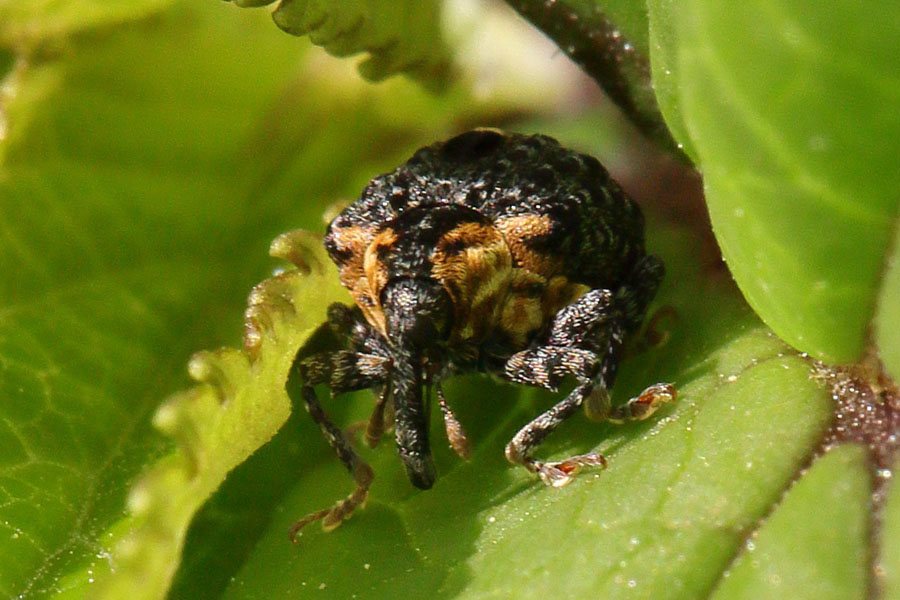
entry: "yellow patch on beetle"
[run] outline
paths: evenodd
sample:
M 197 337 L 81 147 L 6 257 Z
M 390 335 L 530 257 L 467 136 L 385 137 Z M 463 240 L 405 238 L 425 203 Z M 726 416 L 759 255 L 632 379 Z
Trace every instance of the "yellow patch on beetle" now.
M 513 269 L 513 277 L 502 305 L 498 324 L 499 328 L 517 344 L 524 344 L 537 331 L 541 328 L 545 321 L 545 316 L 542 309 L 542 300 L 546 286 L 546 278 L 525 269 Z
M 502 305 L 498 326 L 515 344 L 522 345 L 527 344 L 537 332 L 541 330 L 560 309 L 574 302 L 590 289 L 588 286 L 570 282 L 565 276 L 555 276 L 549 280 L 535 273 L 520 268 L 513 270 L 513 277 Z
M 459 339 L 478 339 L 488 332 L 497 319 L 501 302 L 512 276 L 512 259 L 505 241 L 497 229 L 489 225 L 471 222 L 466 222 L 445 234 L 437 244 L 431 258 L 433 266 L 431 274 L 436 280 L 441 281 L 453 301 L 455 309 L 453 336 Z
M 555 276 L 549 280 L 542 304 L 542 309 L 545 315 L 550 316 L 555 314 L 562 308 L 574 302 L 580 298 L 592 288 L 583 284 L 572 282 L 564 276 Z

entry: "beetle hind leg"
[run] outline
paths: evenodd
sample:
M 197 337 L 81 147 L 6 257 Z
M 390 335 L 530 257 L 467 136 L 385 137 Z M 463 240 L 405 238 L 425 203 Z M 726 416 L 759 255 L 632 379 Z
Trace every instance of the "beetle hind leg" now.
M 674 401 L 677 394 L 673 385 L 668 383 L 657 383 L 647 388 L 638 395 L 619 405 L 611 406 L 604 388 L 605 402 L 594 400 L 594 394 L 585 404 L 585 412 L 591 419 L 599 422 L 606 421 L 619 424 L 631 421 L 639 421 L 647 419 L 663 406 Z

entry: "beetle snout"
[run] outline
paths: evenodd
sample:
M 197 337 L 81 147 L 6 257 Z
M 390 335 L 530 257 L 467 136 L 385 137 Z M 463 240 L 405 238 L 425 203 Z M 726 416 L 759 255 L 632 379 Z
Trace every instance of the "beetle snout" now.
M 420 489 L 426 490 L 432 487 L 436 478 L 436 469 L 431 455 L 423 456 L 406 456 L 403 460 L 409 480 L 414 486 Z
M 385 316 L 387 334 L 395 346 L 420 349 L 433 345 L 437 341 L 445 340 L 450 330 L 452 315 L 452 303 L 447 293 L 439 283 L 433 280 L 418 278 L 402 278 L 388 284 L 383 293 L 382 304 Z

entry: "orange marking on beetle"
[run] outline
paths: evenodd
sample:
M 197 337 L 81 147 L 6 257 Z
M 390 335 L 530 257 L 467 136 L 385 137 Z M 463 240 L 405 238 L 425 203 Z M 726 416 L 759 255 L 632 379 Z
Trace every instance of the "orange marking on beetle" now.
M 331 233 L 336 249 L 340 252 L 349 254 L 348 258 L 339 264 L 339 277 L 341 282 L 349 291 L 355 302 L 359 306 L 368 322 L 380 331 L 384 332 L 384 316 L 378 301 L 378 296 L 373 293 L 367 273 L 365 263 L 367 252 L 376 236 L 375 229 L 371 227 L 352 226 L 333 229 Z
M 380 295 L 388 279 L 386 267 L 379 258 L 379 251 L 383 248 L 389 249 L 396 241 L 396 232 L 389 228 L 382 231 L 372 238 L 362 256 L 362 270 L 351 289 L 351 293 L 355 298 L 367 321 L 382 333 L 386 332 L 385 318 L 380 302 Z
M 337 250 L 343 253 L 349 253 L 348 259 L 339 265 L 341 283 L 351 290 L 354 286 L 356 280 L 364 275 L 363 262 L 365 252 L 375 235 L 374 229 L 355 226 L 336 229 L 331 233 Z
M 517 215 L 496 220 L 496 226 L 501 232 L 510 250 L 516 265 L 546 277 L 550 277 L 559 272 L 562 266 L 562 262 L 558 257 L 545 255 L 529 247 L 527 242 L 546 235 L 550 233 L 553 223 L 551 218 L 547 215 Z

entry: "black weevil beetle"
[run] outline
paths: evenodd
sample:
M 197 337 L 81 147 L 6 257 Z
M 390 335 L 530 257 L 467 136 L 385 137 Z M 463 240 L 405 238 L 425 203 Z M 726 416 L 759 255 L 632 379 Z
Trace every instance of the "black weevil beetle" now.
M 326 530 L 336 527 L 366 499 L 374 473 L 355 451 L 346 434 L 327 418 L 312 387 L 325 382 L 335 394 L 371 387 L 379 392 L 364 438 L 373 447 L 392 421 L 400 457 L 414 486 L 429 489 L 437 477 L 429 445 L 428 417 L 422 391 L 434 385 L 451 445 L 462 457 L 469 453 L 465 433 L 444 398 L 440 382 L 455 374 L 475 371 L 495 374 L 513 382 L 556 390 L 567 375 L 578 381 L 572 393 L 522 428 L 506 446 L 506 456 L 556 488 L 565 485 L 581 467 L 606 464 L 602 456 L 590 453 L 548 463 L 533 458 L 532 451 L 551 432 L 582 405 L 594 420 L 621 421 L 645 419 L 676 395 L 671 384 L 655 384 L 624 404 L 612 406 L 609 396 L 626 336 L 638 329 L 663 276 L 663 262 L 645 252 L 643 214 L 595 158 L 563 148 L 555 139 L 479 129 L 418 150 L 407 163 L 370 181 L 359 199 L 330 222 L 324 243 L 356 305 L 333 304 L 329 309 L 329 325 L 345 342 L 345 349 L 296 360 L 304 404 L 356 482 L 353 493 L 333 506 L 304 517 L 290 529 L 291 540 L 308 523 L 321 519 Z

